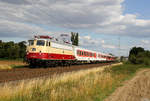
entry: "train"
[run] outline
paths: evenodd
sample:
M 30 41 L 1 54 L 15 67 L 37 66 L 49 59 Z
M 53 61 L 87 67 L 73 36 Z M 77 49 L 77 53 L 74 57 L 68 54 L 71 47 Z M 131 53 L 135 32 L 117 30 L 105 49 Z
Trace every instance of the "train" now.
M 92 63 L 107 62 L 111 62 L 115 61 L 115 57 L 111 55 L 100 52 L 90 50 L 73 45 L 66 41 L 62 42 L 59 42 L 58 39 L 53 38 L 53 37 L 41 35 L 37 35 L 39 36 L 33 36 L 35 37 L 29 40 L 28 39 L 28 43 L 26 51 L 26 62 L 31 66 L 49 66 L 64 65 L 79 64 Z

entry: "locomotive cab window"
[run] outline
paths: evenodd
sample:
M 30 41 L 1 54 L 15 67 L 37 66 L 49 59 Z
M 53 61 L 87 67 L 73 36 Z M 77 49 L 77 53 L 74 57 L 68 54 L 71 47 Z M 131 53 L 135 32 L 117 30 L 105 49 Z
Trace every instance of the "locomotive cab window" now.
M 37 44 L 35 45 L 40 46 L 44 46 L 45 45 L 45 41 L 43 40 L 37 40 Z
M 29 41 L 29 46 L 35 45 L 34 44 L 34 40 L 29 40 L 28 43 Z

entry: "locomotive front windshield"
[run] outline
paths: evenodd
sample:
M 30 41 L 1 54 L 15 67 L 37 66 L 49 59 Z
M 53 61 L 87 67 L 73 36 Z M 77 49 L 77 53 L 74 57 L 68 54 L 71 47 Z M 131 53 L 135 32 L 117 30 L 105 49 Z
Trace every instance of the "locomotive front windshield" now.
M 37 40 L 37 44 L 35 45 L 40 46 L 44 46 L 45 45 L 45 41 L 43 40 Z
M 29 40 L 29 46 L 35 45 L 34 44 L 34 40 Z

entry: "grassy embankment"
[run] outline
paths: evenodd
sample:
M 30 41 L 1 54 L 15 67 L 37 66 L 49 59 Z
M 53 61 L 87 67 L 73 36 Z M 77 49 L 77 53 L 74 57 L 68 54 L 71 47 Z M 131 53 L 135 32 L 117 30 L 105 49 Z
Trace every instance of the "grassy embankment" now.
M 23 62 L 23 59 L 14 59 L 16 60 L 12 59 L 14 60 L 10 59 L 4 59 L 0 58 L 0 69 L 9 69 L 22 67 L 26 65 L 27 64 Z
M 7 84 L 3 87 L 0 88 L 1 89 L 0 94 L 0 101 L 101 101 L 105 99 L 108 96 L 118 87 L 122 85 L 122 82 L 126 80 L 131 78 L 136 72 L 138 70 L 141 68 L 146 68 L 150 67 L 150 66 L 139 65 L 123 64 L 124 65 L 114 66 L 111 68 L 108 66 L 104 68 L 98 68 L 86 70 L 82 70 L 77 72 L 67 73 L 60 76 L 55 76 L 51 79 L 49 78 L 45 80 L 43 79 L 34 80 L 30 81 L 23 81 L 18 84 L 19 85 L 13 86 Z

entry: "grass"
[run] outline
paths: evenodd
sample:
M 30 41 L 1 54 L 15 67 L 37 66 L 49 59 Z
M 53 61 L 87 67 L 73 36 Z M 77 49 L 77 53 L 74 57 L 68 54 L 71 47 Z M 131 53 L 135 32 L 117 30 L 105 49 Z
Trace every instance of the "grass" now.
M 0 60 L 0 69 L 6 69 L 19 68 L 23 67 L 27 64 L 20 60 L 8 60 L 2 59 L 4 60 Z
M 0 61 L 7 61 L 5 60 L 10 61 L 21 61 L 21 62 L 25 59 L 21 58 L 12 59 L 6 58 L 0 58 Z
M 121 86 L 123 81 L 131 78 L 136 72 L 138 70 L 141 68 L 145 68 L 150 67 L 150 66 L 139 65 L 123 64 L 124 65 L 114 66 L 111 68 L 110 66 L 106 66 L 102 68 L 97 68 L 86 70 L 82 70 L 77 72 L 67 73 L 60 76 L 56 75 L 51 78 L 42 79 L 38 79 L 27 81 L 20 81 L 20 83 L 16 84 L 16 86 L 9 84 L 5 84 L 5 86 L 1 87 L 0 88 L 1 89 L 0 96 L 0 101 L 102 101 L 110 95 L 117 87 Z

